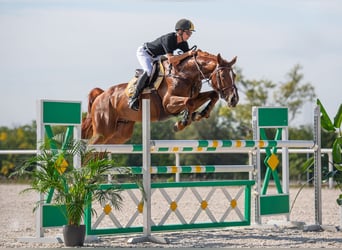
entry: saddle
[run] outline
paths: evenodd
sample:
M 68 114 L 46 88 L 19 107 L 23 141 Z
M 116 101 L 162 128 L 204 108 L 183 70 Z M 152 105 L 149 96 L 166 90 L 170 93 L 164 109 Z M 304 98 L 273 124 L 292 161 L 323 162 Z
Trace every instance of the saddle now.
M 151 90 L 156 90 L 159 88 L 162 81 L 164 77 L 164 73 L 165 71 L 164 67 L 162 63 L 165 59 L 166 58 L 162 58 L 159 60 L 154 62 L 151 75 L 147 81 L 145 88 L 143 92 L 151 92 Z M 137 69 L 136 68 L 134 77 L 128 82 L 125 92 L 128 97 L 132 96 L 136 87 L 137 80 L 142 73 L 143 75 L 143 69 Z

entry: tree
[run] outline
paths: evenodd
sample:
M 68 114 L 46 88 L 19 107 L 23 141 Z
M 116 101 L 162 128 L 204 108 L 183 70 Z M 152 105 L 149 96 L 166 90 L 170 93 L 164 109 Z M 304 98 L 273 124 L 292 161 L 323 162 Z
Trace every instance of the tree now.
M 299 114 L 303 106 L 306 102 L 313 102 L 316 95 L 314 91 L 314 88 L 310 83 L 302 84 L 303 74 L 299 71 L 303 68 L 299 65 L 295 65 L 287 74 L 287 80 L 278 84 L 266 79 L 254 80 L 245 79 L 240 68 L 236 70 L 237 74 L 236 82 L 239 89 L 240 101 L 235 109 L 229 109 L 223 106 L 220 110 L 220 114 L 233 122 L 234 129 L 237 129 L 237 134 L 243 136 L 242 138 L 251 139 L 252 137 L 252 128 L 251 124 L 252 116 L 251 112 L 253 106 L 283 106 L 288 107 L 291 115 L 290 118 L 292 120 Z
M 303 168 L 302 170 L 303 165 L 308 159 L 308 158 L 312 156 L 312 154 L 289 154 L 290 170 L 290 179 L 292 180 L 296 180 L 299 182 L 306 179 L 307 178 L 306 173 L 303 176 Z M 292 140 L 306 140 L 309 138 L 313 138 L 313 129 L 312 125 L 302 125 L 298 128 L 289 128 L 289 139 Z
M 304 77 L 301 72 L 302 68 L 300 65 L 295 65 L 286 75 L 286 80 L 277 84 L 272 81 L 266 79 L 256 80 L 249 80 L 244 77 L 241 69 L 237 69 L 237 75 L 236 82 L 239 89 L 240 101 L 235 109 L 229 109 L 223 106 L 220 108 L 220 114 L 228 120 L 229 120 L 235 131 L 234 135 L 240 136 L 237 138 L 252 139 L 253 134 L 252 127 L 252 106 L 281 106 L 288 107 L 290 116 L 290 120 L 293 120 L 300 112 L 304 104 L 308 102 L 314 102 L 315 95 L 314 88 L 310 83 L 302 84 Z M 292 178 L 303 178 L 301 175 L 301 164 L 306 161 L 306 156 L 297 154 L 298 155 L 291 155 L 291 170 L 290 174 Z M 312 133 L 310 133 L 310 127 L 302 127 L 297 130 L 293 130 L 289 133 L 291 137 L 298 137 L 293 139 L 303 139 L 312 138 Z
M 289 107 L 288 108 L 291 115 L 291 120 L 293 120 L 295 116 L 301 113 L 300 110 L 305 102 L 314 102 L 316 95 L 314 91 L 314 87 L 310 83 L 302 84 L 303 74 L 299 72 L 302 68 L 298 63 L 287 75 L 288 81 L 280 84 L 279 91 L 274 92 L 274 100 L 277 105 Z
M 5 127 L 0 127 L 0 149 L 36 149 L 36 123 L 32 121 L 32 124 L 13 128 L 13 129 Z M 0 176 L 7 176 L 14 171 L 14 169 L 24 162 L 24 160 L 28 159 L 29 155 L 19 155 L 11 154 L 9 155 L 0 155 Z

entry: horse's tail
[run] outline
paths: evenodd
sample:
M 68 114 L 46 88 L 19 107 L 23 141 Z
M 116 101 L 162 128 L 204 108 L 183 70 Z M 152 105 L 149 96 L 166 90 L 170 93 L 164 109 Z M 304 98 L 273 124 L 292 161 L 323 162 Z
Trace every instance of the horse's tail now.
M 104 92 L 104 90 L 100 88 L 95 88 L 91 90 L 88 96 L 88 109 L 87 116 L 82 120 L 81 133 L 81 138 L 84 139 L 90 139 L 93 135 L 92 120 L 91 116 L 91 112 L 92 106 L 95 100 L 98 96 Z

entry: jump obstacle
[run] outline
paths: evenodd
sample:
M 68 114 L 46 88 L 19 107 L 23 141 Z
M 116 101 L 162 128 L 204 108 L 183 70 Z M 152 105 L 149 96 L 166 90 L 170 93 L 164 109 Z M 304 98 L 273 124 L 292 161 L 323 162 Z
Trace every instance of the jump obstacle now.
M 76 140 L 81 139 L 81 101 L 66 101 L 58 100 L 60 101 L 42 99 L 37 101 L 36 109 L 37 117 L 37 155 L 41 154 L 41 145 L 44 144 L 45 137 L 52 139 L 54 135 L 52 127 L 56 125 L 66 127 L 66 133 L 62 147 L 65 147 L 66 144 L 72 136 Z M 49 238 L 44 236 L 44 228 L 60 227 L 66 224 L 66 220 L 61 211 L 61 207 L 54 206 L 51 202 L 53 194 L 53 190 L 52 189 L 46 198 L 43 194 L 39 194 L 38 201 L 46 200 L 46 203 L 39 205 L 36 211 L 36 233 L 35 237 L 27 237 L 19 238 L 19 241 L 28 242 L 44 242 L 48 243 L 59 242 L 63 241 L 58 237 Z M 76 167 L 81 167 L 81 159 L 75 154 L 73 162 Z M 57 145 L 51 144 L 50 146 L 52 151 L 58 150 Z
M 314 118 L 315 136 L 314 141 L 288 141 L 288 123 L 287 108 L 259 107 L 253 107 L 253 140 L 179 140 L 175 141 L 161 140 L 151 140 L 150 135 L 149 99 L 143 99 L 143 141 L 142 145 L 90 145 L 91 149 L 119 154 L 141 153 L 143 157 L 142 167 L 132 167 L 132 173 L 143 175 L 143 184 L 147 199 L 142 203 L 137 194 L 132 191 L 137 189 L 136 184 L 122 184 L 122 188 L 126 191 L 135 208 L 132 216 L 124 225 L 114 214 L 108 206 L 103 207 L 101 214 L 96 220 L 88 212 L 85 216 L 86 235 L 101 235 L 105 234 L 142 232 L 144 236 L 129 240 L 133 243 L 141 241 L 153 241 L 165 243 L 165 239 L 153 237 L 151 232 L 171 230 L 191 229 L 236 226 L 248 226 L 251 222 L 251 190 L 254 183 L 255 213 L 255 222 L 261 225 L 263 216 L 274 215 L 285 215 L 289 221 L 289 172 L 288 148 L 313 148 L 315 156 L 315 225 L 322 225 L 321 211 L 320 140 L 320 117 L 319 106 L 315 110 Z M 55 125 L 62 125 L 67 126 L 67 137 L 73 134 L 75 139 L 80 139 L 81 111 L 81 102 L 73 102 L 41 100 L 38 104 L 37 131 L 37 150 L 45 134 L 50 138 L 54 137 L 50 126 Z M 250 155 L 250 163 L 246 165 L 238 165 L 204 166 L 200 165 L 188 166 L 179 166 L 179 155 L 189 153 L 231 153 L 233 152 L 244 152 Z M 44 228 L 59 227 L 65 224 L 64 220 L 56 215 L 59 209 L 51 204 L 45 204 L 37 211 L 36 228 L 36 238 L 24 238 L 20 239 L 26 241 L 56 242 L 56 239 L 49 239 L 44 236 Z M 236 180 L 200 182 L 178 182 L 180 173 L 217 173 L 219 172 L 249 172 L 249 180 Z M 192 192 L 198 205 L 194 214 L 189 220 L 181 213 L 181 200 L 186 192 Z M 172 153 L 176 155 L 176 166 L 151 166 L 151 154 Z M 163 217 L 158 219 L 152 218 L 152 198 L 159 192 L 163 199 L 167 210 Z M 220 192 L 229 204 L 222 204 L 227 208 L 222 215 L 218 215 L 211 211 L 212 200 L 216 192 Z M 172 173 L 177 175 L 177 181 L 172 183 L 151 183 L 151 174 L 163 174 Z M 267 168 L 262 183 L 261 168 L 261 149 L 265 149 L 266 157 L 264 163 Z M 272 175 L 278 194 L 267 195 L 267 189 Z M 282 183 L 278 178 L 279 162 L 277 149 L 281 150 L 282 166 Z M 270 140 L 266 137 L 265 130 L 271 128 L 277 131 L 274 139 Z M 107 217 L 115 226 L 111 228 L 100 228 L 101 223 Z M 166 224 L 172 214 L 181 224 Z M 241 187 L 233 196 L 229 192 L 229 187 Z M 167 190 L 180 190 L 176 197 L 171 197 Z M 200 189 L 204 187 L 210 190 L 203 199 Z M 142 215 L 142 226 L 133 223 Z M 209 222 L 199 220 L 201 214 L 205 214 Z M 80 159 L 75 158 L 74 163 L 80 165 Z M 234 221 L 229 216 L 235 211 Z M 107 184 L 103 184 L 100 188 L 106 188 Z M 57 220 L 50 220 L 51 216 Z

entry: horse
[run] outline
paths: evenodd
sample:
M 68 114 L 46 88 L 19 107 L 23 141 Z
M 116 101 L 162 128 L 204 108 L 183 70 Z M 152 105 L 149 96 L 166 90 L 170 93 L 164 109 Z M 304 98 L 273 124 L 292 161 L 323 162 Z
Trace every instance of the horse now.
M 161 121 L 171 117 L 182 114 L 182 119 L 176 122 L 174 126 L 174 131 L 180 131 L 191 124 L 194 121 L 199 121 L 203 118 L 208 118 L 215 104 L 220 97 L 226 101 L 228 107 L 235 107 L 239 100 L 238 90 L 235 84 L 235 74 L 232 68 L 238 58 L 236 56 L 230 61 L 223 59 L 220 53 L 215 55 L 197 49 L 195 54 L 182 60 L 178 65 L 174 66 L 169 64 L 168 60 L 160 61 L 165 70 L 162 81 L 158 89 L 152 88 L 150 92 L 143 92 L 140 97 L 140 108 L 141 106 L 141 98 L 150 98 L 150 117 L 152 122 Z M 128 97 L 124 90 L 127 88 L 128 83 L 122 83 L 110 87 L 106 90 L 99 88 L 95 88 L 91 90 L 88 96 L 88 112 L 86 118 L 83 119 L 81 137 L 84 139 L 90 139 L 90 144 L 123 144 L 129 140 L 133 134 L 134 124 L 142 121 L 142 110 L 135 111 L 128 107 Z M 202 80 L 207 80 L 213 90 L 201 92 Z M 208 103 L 201 112 L 197 110 L 206 103 Z

